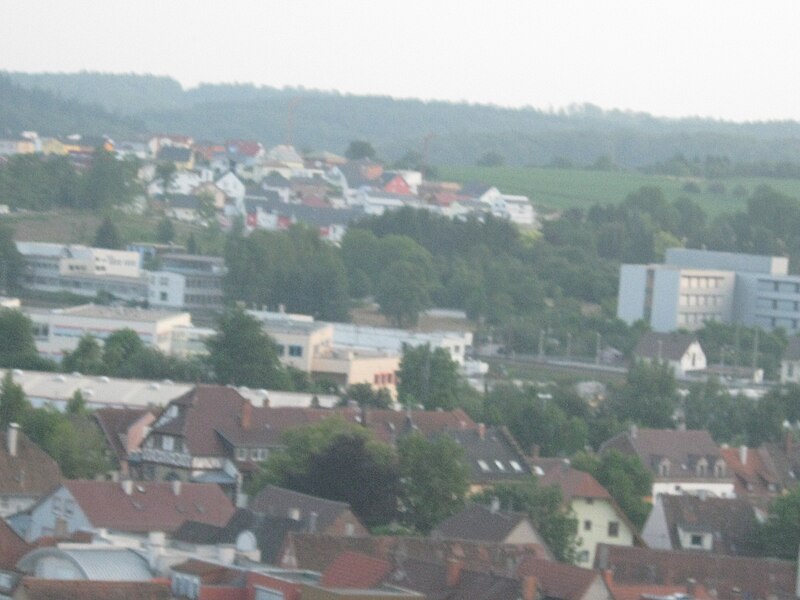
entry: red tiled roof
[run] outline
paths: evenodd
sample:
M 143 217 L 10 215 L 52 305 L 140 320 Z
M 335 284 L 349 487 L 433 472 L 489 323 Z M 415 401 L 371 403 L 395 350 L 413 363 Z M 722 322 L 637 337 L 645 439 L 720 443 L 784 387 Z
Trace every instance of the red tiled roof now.
M 780 482 L 780 478 L 770 465 L 765 462 L 761 449 L 747 448 L 744 465 L 740 459 L 740 448 L 722 448 L 720 452 L 728 468 L 735 476 L 734 486 L 737 496 L 757 495 L 770 496 L 776 495 Z M 773 491 L 769 490 L 769 484 L 776 486 Z
M 16 455 L 12 456 L 8 453 L 7 438 L 7 431 L 0 433 L 0 495 L 33 496 L 37 497 L 45 494 L 57 487 L 61 480 L 60 470 L 55 461 L 20 430 L 17 431 L 17 448 Z
M 564 468 L 559 466 L 547 470 L 544 475 L 538 479 L 539 483 L 544 486 L 555 485 L 560 488 L 565 502 L 569 502 L 573 498 L 611 499 L 610 494 L 591 474 L 571 468 Z
M 24 577 L 20 585 L 24 589 L 25 597 L 29 600 L 168 600 L 172 597 L 169 583 L 160 581 L 136 582 L 126 581 L 52 580 Z
M 14 570 L 16 564 L 20 558 L 34 548 L 29 544 L 12 529 L 4 520 L 0 519 L 0 569 L 9 570 Z
M 238 579 L 243 581 L 244 577 L 241 570 L 233 569 L 220 565 L 196 559 L 189 559 L 187 561 L 171 567 L 172 570 L 179 572 L 198 576 L 202 583 L 206 585 L 215 585 L 235 583 Z
M 537 578 L 538 587 L 544 597 L 566 600 L 581 600 L 589 587 L 600 577 L 599 572 L 567 564 L 554 562 L 535 557 L 527 556 L 522 561 L 518 567 L 516 573 L 518 577 L 533 576 Z
M 235 507 L 217 484 L 181 483 L 178 496 L 174 493 L 172 482 L 133 482 L 133 492 L 129 497 L 119 482 L 76 480 L 63 483 L 93 526 L 130 532 L 142 532 L 155 530 L 171 532 L 177 529 L 184 521 L 191 520 L 219 526 L 225 525 L 235 511 Z
M 353 551 L 345 551 L 335 558 L 322 574 L 321 585 L 325 587 L 338 588 L 370 589 L 382 582 L 392 569 L 391 563 L 368 555 Z
M 114 451 L 118 459 L 127 459 L 128 452 L 124 441 L 129 428 L 137 421 L 147 415 L 152 415 L 153 411 L 149 409 L 113 408 L 101 408 L 94 411 L 92 414 L 100 427 L 105 437 L 108 444 Z

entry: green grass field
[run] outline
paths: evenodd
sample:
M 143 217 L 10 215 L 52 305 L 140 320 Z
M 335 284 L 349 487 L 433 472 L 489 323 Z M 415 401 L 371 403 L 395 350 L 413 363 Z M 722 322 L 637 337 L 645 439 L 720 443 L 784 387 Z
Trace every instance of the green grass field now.
M 561 210 L 574 207 L 585 208 L 597 203 L 617 203 L 624 199 L 626 195 L 643 186 L 660 187 L 669 201 L 685 196 L 695 200 L 709 216 L 740 210 L 746 205 L 746 199 L 757 186 L 764 184 L 793 197 L 800 198 L 800 180 L 766 178 L 762 177 L 725 179 L 721 181 L 725 188 L 724 193 L 714 193 L 708 190 L 710 181 L 700 178 L 681 178 L 644 174 L 632 171 L 601 171 L 528 167 L 439 167 L 440 179 L 460 182 L 479 181 L 497 186 L 503 193 L 527 195 L 540 210 Z M 691 180 L 701 188 L 701 193 L 691 193 L 684 191 L 683 186 Z M 742 186 L 747 194 L 737 196 L 733 192 L 737 186 Z

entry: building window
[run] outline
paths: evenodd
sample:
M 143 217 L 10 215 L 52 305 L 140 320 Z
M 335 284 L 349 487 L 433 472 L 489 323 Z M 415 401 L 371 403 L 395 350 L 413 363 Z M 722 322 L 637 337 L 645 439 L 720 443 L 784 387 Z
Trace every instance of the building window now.
M 495 464 L 500 471 L 505 471 L 505 467 L 501 461 L 498 460 L 494 460 Z
M 296 345 L 290 345 L 288 349 L 289 356 L 296 357 L 301 357 L 303 353 L 303 349 L 302 346 Z
M 174 448 L 174 438 L 170 436 L 162 436 L 162 450 L 172 451 Z
M 255 600 L 284 600 L 284 594 L 280 591 L 272 589 L 255 586 Z
M 589 562 L 589 560 L 590 554 L 588 550 L 583 550 L 578 553 L 577 560 L 580 563 L 585 563 Z
M 488 464 L 483 460 L 478 459 L 477 462 L 480 468 L 483 472 L 489 472 L 490 468 Z
M 608 537 L 619 537 L 619 522 L 615 521 L 610 521 L 608 524 Z
M 701 547 L 702 545 L 702 535 L 698 534 L 692 534 L 690 540 L 690 544 L 693 546 L 697 547 Z
M 520 464 L 516 461 L 511 460 L 509 462 L 515 472 L 521 473 L 523 470 Z
M 583 523 L 583 530 L 586 531 L 591 531 L 592 527 L 592 523 L 591 520 L 585 520 Z
M 246 448 L 237 448 L 236 451 L 236 456 L 237 460 L 243 461 L 247 459 L 248 452 Z
M 160 295 L 160 300 L 163 301 L 167 301 L 168 297 L 168 296 L 167 292 L 161 292 Z

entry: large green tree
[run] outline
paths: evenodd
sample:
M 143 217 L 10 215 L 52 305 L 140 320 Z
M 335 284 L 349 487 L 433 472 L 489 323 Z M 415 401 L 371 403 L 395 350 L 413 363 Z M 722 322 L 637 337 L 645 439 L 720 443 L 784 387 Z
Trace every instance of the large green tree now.
M 217 333 L 205 341 L 209 352 L 208 359 L 215 378 L 219 383 L 241 385 L 258 388 L 279 389 L 289 389 L 291 385 L 289 377 L 279 360 L 277 347 L 274 342 L 263 330 L 259 321 L 237 306 L 226 311 L 219 317 L 217 324 Z
M 573 457 L 571 464 L 574 468 L 590 473 L 610 493 L 617 503 L 633 524 L 640 528 L 644 525 L 651 508 L 650 504 L 646 502 L 645 498 L 651 495 L 652 475 L 648 469 L 644 467 L 638 457 L 625 455 L 615 450 L 611 450 L 600 455 L 580 453 Z
M 93 245 L 98 248 L 119 249 L 123 248 L 123 242 L 121 236 L 117 227 L 109 217 L 105 217 L 96 231 Z
M 7 226 L 0 226 L 0 293 L 10 294 L 19 291 L 20 277 L 24 267 L 24 262 L 22 256 L 18 251 L 14 239 L 14 230 Z
M 375 150 L 370 142 L 363 140 L 352 140 L 349 144 L 345 152 L 345 157 L 351 160 L 366 159 L 374 159 L 376 155 Z
M 103 359 L 104 352 L 102 347 L 94 336 L 87 334 L 80 339 L 76 348 L 72 351 L 65 353 L 61 364 L 64 371 L 69 372 L 79 372 L 85 374 L 102 374 L 106 372 L 106 366 Z
M 644 426 L 658 428 L 668 428 L 674 425 L 673 416 L 678 404 L 677 386 L 672 370 L 666 362 L 656 363 L 637 361 L 629 370 L 624 384 L 611 393 L 610 401 L 614 412 L 620 420 L 630 420 Z
M 403 356 L 400 363 L 398 390 L 400 401 L 407 404 L 421 404 L 426 410 L 444 409 L 449 410 L 457 407 L 459 403 L 459 392 L 463 387 L 458 372 L 458 366 L 445 349 L 441 348 L 431 349 L 430 345 L 412 346 L 406 345 L 403 350 Z
M 774 500 L 770 508 L 768 519 L 760 528 L 760 540 L 766 555 L 789 560 L 795 560 L 797 556 L 797 550 L 800 543 L 800 486 L 796 486 L 788 493 Z
M 0 308 L 0 354 L 0 367 L 10 367 L 49 370 L 53 368 L 52 364 L 38 355 L 33 334 L 32 323 L 24 313 L 16 309 Z
M 431 528 L 463 507 L 466 494 L 468 490 L 470 470 L 464 460 L 464 450 L 449 436 L 441 435 L 432 440 L 428 440 L 417 431 L 400 439 L 398 445 L 401 485 L 400 497 L 402 509 L 402 519 L 406 524 L 423 533 L 429 532 Z
M 396 454 L 390 447 L 374 439 L 368 429 L 334 416 L 317 424 L 287 430 L 283 436 L 284 450 L 273 453 L 264 465 L 264 473 L 254 478 L 249 488 L 250 493 L 255 494 L 268 482 L 313 495 L 349 503 L 356 514 L 369 526 L 386 525 L 396 517 L 399 480 Z
M 431 305 L 430 290 L 429 282 L 418 265 L 405 261 L 398 261 L 391 264 L 383 274 L 378 282 L 375 297 L 379 305 L 380 311 L 394 326 L 402 328 L 410 328 L 417 324 L 420 312 Z
M 30 404 L 21 386 L 13 381 L 12 370 L 7 370 L 0 386 L 0 427 L 4 429 L 10 423 L 21 423 L 27 413 L 30 409 Z

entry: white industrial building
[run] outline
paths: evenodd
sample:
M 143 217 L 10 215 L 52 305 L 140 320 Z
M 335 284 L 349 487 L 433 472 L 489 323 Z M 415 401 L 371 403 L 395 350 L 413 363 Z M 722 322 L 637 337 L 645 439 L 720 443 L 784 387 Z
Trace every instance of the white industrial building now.
M 617 316 L 629 324 L 639 320 L 647 322 L 654 331 L 665 332 L 681 329 L 699 330 L 707 320 L 755 326 L 768 330 L 783 328 L 789 333 L 800 331 L 800 276 L 788 275 L 788 259 L 784 257 L 764 256 L 677 248 L 667 249 L 664 264 L 635 265 L 627 264 L 621 266 Z

